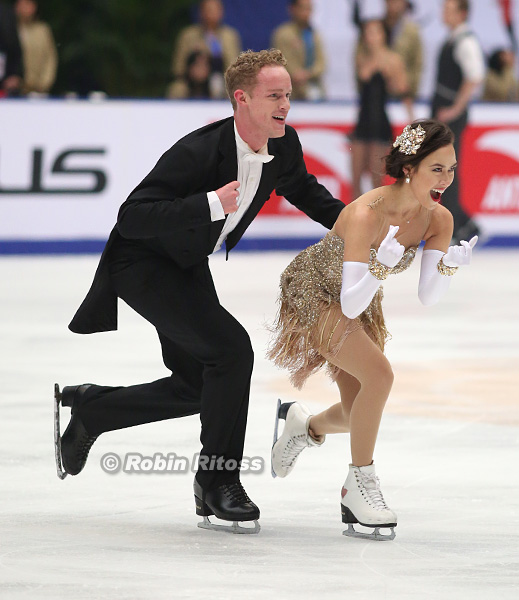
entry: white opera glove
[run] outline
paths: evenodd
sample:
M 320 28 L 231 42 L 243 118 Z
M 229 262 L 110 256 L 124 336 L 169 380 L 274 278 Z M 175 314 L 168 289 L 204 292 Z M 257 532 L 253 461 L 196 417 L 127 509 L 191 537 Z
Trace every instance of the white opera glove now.
M 366 309 L 377 290 L 380 285 L 380 281 L 373 276 L 368 270 L 368 263 L 354 262 L 347 261 L 343 263 L 342 283 L 340 297 L 342 311 L 345 316 L 352 319 L 358 316 Z
M 450 246 L 446 254 L 439 250 L 423 250 L 418 291 L 419 298 L 423 305 L 428 306 L 432 305 L 438 302 L 447 291 L 452 277 L 447 274 L 442 274 L 439 269 L 439 265 L 443 263 L 447 269 L 470 264 L 472 254 L 472 250 L 478 239 L 476 235 L 469 242 L 461 241 L 459 246 Z
M 381 243 L 377 253 L 377 260 L 384 265 L 391 268 L 397 265 L 401 259 L 405 251 L 405 247 L 396 241 L 395 236 L 399 229 L 399 226 L 390 226 L 389 227 L 388 233 Z
M 478 236 L 474 236 L 469 242 L 462 240 L 460 241 L 460 245 L 449 247 L 447 252 L 443 257 L 443 264 L 449 267 L 456 267 L 468 265 L 470 264 L 472 256 L 472 251 L 478 240 Z
M 367 308 L 381 284 L 381 280 L 373 275 L 369 270 L 369 265 L 366 263 L 347 261 L 343 263 L 343 274 L 340 298 L 342 311 L 345 316 L 352 319 L 358 316 Z M 399 226 L 390 226 L 388 233 L 377 251 L 377 260 L 385 267 L 391 268 L 397 265 L 406 249 L 394 239 Z

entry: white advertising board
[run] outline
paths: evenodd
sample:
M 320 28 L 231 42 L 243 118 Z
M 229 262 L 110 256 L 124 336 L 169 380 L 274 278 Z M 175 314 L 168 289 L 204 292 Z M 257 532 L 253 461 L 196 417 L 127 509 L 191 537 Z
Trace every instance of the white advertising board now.
M 105 240 L 116 219 L 118 208 L 132 190 L 149 171 L 163 152 L 184 135 L 197 128 L 231 114 L 229 102 L 116 101 L 90 102 L 86 101 L 4 100 L 0 105 L 0 253 L 7 242 L 65 241 L 70 240 Z M 470 142 L 462 173 L 468 183 L 471 179 L 471 160 L 475 163 L 480 178 L 481 165 L 487 164 L 497 171 L 505 164 L 505 173 L 498 173 L 490 182 L 482 182 L 481 201 L 469 200 L 476 219 L 488 228 L 488 235 L 519 236 L 519 203 L 517 199 L 519 174 L 519 157 L 507 150 L 507 144 L 516 147 L 519 134 L 519 111 L 516 106 L 475 105 L 471 112 Z M 355 121 L 357 107 L 353 104 L 322 103 L 294 105 L 288 120 L 298 131 L 309 170 L 338 197 L 349 203 L 350 170 L 348 134 Z M 319 235 L 322 229 L 282 200 L 268 203 L 246 234 L 250 238 L 305 238 Z M 403 127 L 405 116 L 399 105 L 391 105 L 390 116 L 395 127 Z M 496 200 L 489 201 L 489 192 L 502 188 L 510 197 L 500 209 Z M 478 142 L 479 133 L 501 140 L 498 145 Z M 428 107 L 417 105 L 416 116 L 428 116 Z M 488 161 L 484 152 L 492 153 Z

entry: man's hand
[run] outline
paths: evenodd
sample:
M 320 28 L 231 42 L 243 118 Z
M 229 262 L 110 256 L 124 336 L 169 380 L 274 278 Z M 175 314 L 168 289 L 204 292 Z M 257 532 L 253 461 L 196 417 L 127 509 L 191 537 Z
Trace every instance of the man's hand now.
M 462 111 L 459 111 L 456 107 L 452 106 L 453 107 L 447 107 L 439 109 L 437 115 L 437 119 L 444 123 L 448 123 L 453 121 L 459 117 Z
M 437 119 L 445 123 L 451 122 L 457 119 L 464 112 L 474 93 L 480 84 L 480 81 L 474 81 L 464 80 L 451 106 L 440 108 L 437 113 Z
M 233 181 L 215 191 L 220 201 L 223 208 L 225 214 L 233 213 L 237 211 L 238 209 L 237 199 L 239 195 L 238 190 L 240 183 L 237 181 Z

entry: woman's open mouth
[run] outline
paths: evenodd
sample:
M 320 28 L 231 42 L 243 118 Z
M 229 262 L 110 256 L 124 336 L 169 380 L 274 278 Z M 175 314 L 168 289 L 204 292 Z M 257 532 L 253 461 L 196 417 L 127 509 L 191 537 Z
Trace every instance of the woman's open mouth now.
M 436 202 L 440 202 L 442 194 L 445 190 L 443 189 L 434 189 L 430 191 L 430 195 L 433 201 L 434 200 Z

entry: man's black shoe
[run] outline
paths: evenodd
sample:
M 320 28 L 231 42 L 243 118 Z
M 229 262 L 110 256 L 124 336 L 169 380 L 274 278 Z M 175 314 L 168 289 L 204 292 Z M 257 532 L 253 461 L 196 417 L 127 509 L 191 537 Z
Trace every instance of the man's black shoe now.
M 94 386 L 91 384 L 81 384 L 83 385 L 69 386 L 65 386 L 61 392 L 61 403 L 63 406 L 70 407 L 73 413 L 74 411 L 81 402 L 87 390 Z
M 195 477 L 194 484 L 194 492 L 196 508 L 196 514 L 205 517 L 209 516 L 213 514 L 220 519 L 228 521 L 254 521 L 259 519 L 260 513 L 259 509 L 249 498 L 240 482 L 225 483 L 214 489 L 206 492 L 202 488 Z
M 61 401 L 62 405 L 71 407 L 72 416 L 68 426 L 61 438 L 61 459 L 64 471 L 71 475 L 78 475 L 84 467 L 86 463 L 90 449 L 98 436 L 92 436 L 86 430 L 78 414 L 76 409 L 87 389 L 91 387 L 91 383 L 75 386 L 68 386 L 64 387 L 61 393 Z

